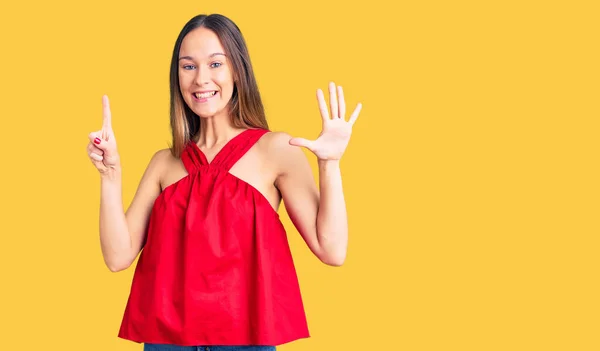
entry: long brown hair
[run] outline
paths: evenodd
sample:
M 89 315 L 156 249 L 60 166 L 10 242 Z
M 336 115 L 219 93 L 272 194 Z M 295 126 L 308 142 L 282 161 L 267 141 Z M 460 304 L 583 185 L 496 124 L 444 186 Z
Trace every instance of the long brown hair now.
M 234 83 L 233 94 L 229 102 L 228 107 L 233 126 L 239 128 L 261 128 L 268 129 L 268 124 L 266 120 L 264 109 L 252 67 L 245 39 L 237 25 L 231 20 L 223 15 L 217 14 L 206 15 L 202 14 L 194 17 L 185 24 L 176 41 L 172 57 L 170 69 L 170 121 L 172 132 L 172 138 L 171 152 L 175 157 L 179 158 L 186 144 L 197 136 L 200 131 L 200 117 L 195 114 L 184 101 L 179 85 L 178 65 L 180 48 L 184 38 L 190 31 L 202 27 L 209 29 L 215 33 L 223 46 L 226 55 L 232 64 L 232 71 Z

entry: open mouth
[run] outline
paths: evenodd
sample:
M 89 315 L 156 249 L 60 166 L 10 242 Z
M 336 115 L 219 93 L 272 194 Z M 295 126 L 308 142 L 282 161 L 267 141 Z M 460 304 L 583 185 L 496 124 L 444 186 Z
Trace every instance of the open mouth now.
M 195 98 L 200 100 L 207 99 L 216 95 L 217 91 L 211 91 L 211 92 L 193 93 L 193 95 Z

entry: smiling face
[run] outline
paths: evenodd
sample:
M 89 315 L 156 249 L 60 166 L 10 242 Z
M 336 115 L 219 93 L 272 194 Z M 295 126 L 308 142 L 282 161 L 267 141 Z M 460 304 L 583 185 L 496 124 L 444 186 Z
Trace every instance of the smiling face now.
M 200 27 L 188 33 L 183 40 L 180 48 L 178 65 L 179 87 L 184 100 L 189 107 L 194 113 L 203 118 L 225 116 L 229 113 L 228 105 L 233 93 L 234 88 L 233 71 L 232 66 L 218 37 L 214 32 L 204 27 Z

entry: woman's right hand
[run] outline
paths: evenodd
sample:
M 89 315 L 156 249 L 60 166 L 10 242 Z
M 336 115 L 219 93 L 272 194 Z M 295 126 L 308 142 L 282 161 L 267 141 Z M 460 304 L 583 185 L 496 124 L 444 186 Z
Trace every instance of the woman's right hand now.
M 89 134 L 90 141 L 87 147 L 88 155 L 91 161 L 101 174 L 106 174 L 116 169 L 120 168 L 120 158 L 117 149 L 116 140 L 112 129 L 111 120 L 111 114 L 108 97 L 104 94 L 103 99 L 103 125 L 101 130 Z

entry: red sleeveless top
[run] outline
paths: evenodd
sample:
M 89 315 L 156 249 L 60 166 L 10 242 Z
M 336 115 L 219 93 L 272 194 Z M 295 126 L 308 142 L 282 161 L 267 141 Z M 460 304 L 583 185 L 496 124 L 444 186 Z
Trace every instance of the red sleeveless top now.
M 131 288 L 118 336 L 136 342 L 172 344 L 184 346 L 201 345 L 278 345 L 309 336 L 306 318 L 296 273 L 285 230 L 277 213 L 263 195 L 251 185 L 229 173 L 230 168 L 268 131 L 263 129 L 247 129 L 230 140 L 209 164 L 205 156 L 193 141 L 187 144 L 181 158 L 189 175 L 164 189 L 155 201 L 149 223 L 146 242 L 139 258 L 134 274 Z

